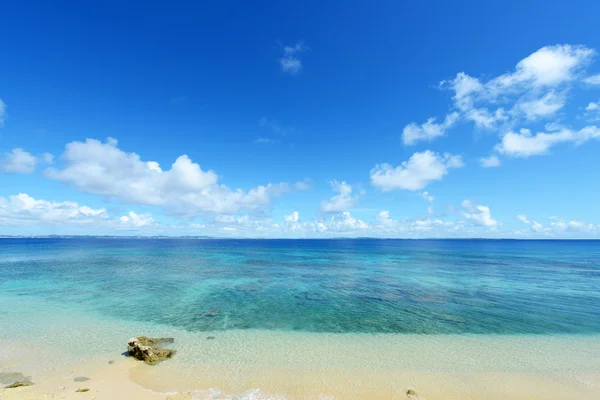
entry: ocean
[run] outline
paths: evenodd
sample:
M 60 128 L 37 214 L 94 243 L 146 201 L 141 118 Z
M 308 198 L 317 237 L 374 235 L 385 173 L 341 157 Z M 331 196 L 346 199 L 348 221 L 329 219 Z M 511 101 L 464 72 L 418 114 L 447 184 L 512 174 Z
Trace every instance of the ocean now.
M 0 238 L 0 340 L 8 350 L 36 342 L 41 335 L 62 364 L 78 361 L 85 355 L 120 354 L 129 336 L 175 336 L 179 355 L 157 367 L 136 372 L 137 380 L 157 390 L 202 389 L 199 384 L 233 392 L 290 390 L 300 399 L 303 388 L 289 387 L 275 379 L 262 382 L 266 369 L 308 367 L 314 376 L 330 371 L 354 371 L 351 379 L 361 381 L 355 373 L 387 375 L 390 371 L 438 373 L 536 373 L 569 386 L 584 379 L 577 373 L 600 373 L 600 241 L 521 240 L 391 240 L 369 239 L 312 240 L 148 239 L 125 238 Z M 14 366 L 50 371 L 59 367 L 50 362 L 34 368 L 28 360 L 15 364 L 15 351 L 10 351 Z M 597 390 L 588 378 L 581 390 Z M 161 383 L 157 373 L 171 376 L 168 383 Z M 193 378 L 198 371 L 203 371 L 202 384 Z M 252 387 L 252 376 L 265 387 Z M 319 395 L 327 395 L 327 387 L 318 387 Z M 444 385 L 461 387 L 450 378 Z

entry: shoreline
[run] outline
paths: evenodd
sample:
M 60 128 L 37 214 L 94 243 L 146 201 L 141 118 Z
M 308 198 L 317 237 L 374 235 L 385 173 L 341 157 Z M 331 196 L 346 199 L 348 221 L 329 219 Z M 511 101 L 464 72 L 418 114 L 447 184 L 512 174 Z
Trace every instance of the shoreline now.
M 216 332 L 216 340 L 205 340 L 206 333 L 187 333 L 175 338 L 176 356 L 156 366 L 150 366 L 122 355 L 125 342 L 113 352 L 69 358 L 68 348 L 54 348 L 42 353 L 38 343 L 14 341 L 0 345 L 0 372 L 20 372 L 33 377 L 34 386 L 0 390 L 0 399 L 41 399 L 52 398 L 77 399 L 326 399 L 408 399 L 407 390 L 414 390 L 420 398 L 428 400 L 503 399 L 526 400 L 541 399 L 550 400 L 594 398 L 600 394 L 600 336 L 556 337 L 533 336 L 525 337 L 452 336 L 432 337 L 415 335 L 323 334 L 259 331 Z M 73 382 L 76 375 L 91 378 L 84 382 Z M 79 388 L 89 388 L 88 393 L 75 392 Z M 40 356 L 47 362 L 40 365 Z M 502 354 L 504 361 L 496 360 Z

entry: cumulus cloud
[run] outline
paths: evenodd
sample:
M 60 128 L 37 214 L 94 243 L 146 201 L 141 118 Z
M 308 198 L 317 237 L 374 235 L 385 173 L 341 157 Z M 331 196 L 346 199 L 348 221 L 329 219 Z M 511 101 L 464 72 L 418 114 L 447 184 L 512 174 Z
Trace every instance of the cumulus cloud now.
M 600 232 L 600 225 L 585 222 L 576 220 L 570 220 L 568 221 L 560 217 L 554 216 L 550 217 L 550 223 L 546 224 L 530 220 L 524 215 L 520 215 L 516 217 L 522 222 L 528 226 L 528 229 L 524 231 L 522 230 L 516 231 L 517 234 L 532 234 L 551 237 L 579 236 L 587 234 L 596 234 Z
M 21 148 L 15 148 L 10 152 L 4 153 L 4 156 L 0 160 L 0 170 L 7 173 L 29 174 L 33 173 L 38 164 L 49 164 L 53 163 L 54 156 L 49 153 L 45 153 L 38 157 L 35 156 Z
M 444 121 L 440 124 L 435 123 L 436 117 L 429 118 L 423 125 L 418 125 L 415 123 L 408 124 L 404 129 L 402 134 L 404 144 L 409 145 L 413 145 L 420 141 L 430 141 L 445 134 L 446 130 L 453 126 L 458 120 L 460 114 L 453 112 L 445 117 Z
M 600 74 L 596 74 L 596 75 L 589 76 L 584 79 L 584 82 L 591 85 L 600 85 Z
M 433 202 L 435 198 L 435 197 L 431 195 L 426 191 L 421 194 L 422 198 L 426 200 L 429 204 L 428 208 L 428 212 L 429 214 L 433 214 Z
M 131 211 L 125 216 L 121 216 L 119 220 L 121 224 L 121 226 L 136 229 L 146 226 L 155 224 L 155 222 L 149 213 L 143 214 L 139 214 L 139 215 L 132 211 Z
M 346 211 L 332 215 L 326 218 L 321 218 L 312 221 L 302 222 L 297 211 L 293 211 L 292 213 L 285 215 L 282 222 L 273 221 L 271 218 L 259 218 L 248 216 L 244 216 L 244 218 L 234 218 L 228 223 L 223 223 L 220 228 L 221 233 L 224 228 L 228 228 L 229 233 L 233 233 L 237 236 L 247 235 L 253 237 L 313 237 L 358 236 L 370 233 L 371 225 L 364 221 L 353 217 L 350 212 Z
M 0 197 L 0 225 L 22 228 L 28 225 L 50 225 L 59 229 L 65 226 L 84 226 L 95 231 L 104 229 L 113 230 L 136 230 L 160 225 L 148 214 L 137 214 L 132 211 L 117 219 L 110 218 L 105 208 L 94 208 L 71 201 L 49 201 L 35 198 L 25 193 L 20 193 L 6 197 Z
M 302 70 L 303 66 L 302 62 L 300 58 L 300 53 L 307 51 L 308 49 L 302 42 L 298 42 L 293 46 L 283 46 L 283 54 L 279 61 L 282 71 L 291 75 L 296 75 Z
M 388 210 L 383 210 L 377 214 L 376 220 L 376 224 L 381 226 L 387 229 L 396 227 L 397 222 L 391 218 Z
M 20 148 L 15 148 L 9 153 L 5 153 L 3 158 L 0 162 L 0 166 L 3 171 L 9 173 L 14 173 L 29 174 L 33 172 L 35 168 L 37 162 L 37 158 L 30 153 L 25 151 Z
M 410 220 L 412 219 L 396 220 L 390 217 L 389 211 L 385 210 L 380 212 L 372 225 L 372 230 L 378 232 L 380 235 L 394 237 L 444 237 L 463 236 L 471 233 L 470 229 L 463 220 L 455 221 L 443 220 L 439 218 L 427 217 L 429 218 Z
M 81 226 L 120 231 L 157 231 L 173 234 L 187 234 L 238 237 L 346 237 L 368 236 L 375 237 L 472 237 L 476 235 L 482 235 L 501 238 L 504 234 L 496 229 L 500 224 L 492 217 L 488 207 L 476 204 L 468 200 L 464 200 L 458 213 L 453 213 L 435 218 L 431 216 L 423 219 L 404 218 L 400 220 L 394 219 L 388 210 L 379 211 L 372 220 L 368 221 L 357 218 L 347 211 L 306 222 L 301 221 L 297 210 L 284 216 L 280 222 L 274 220 L 265 214 L 257 215 L 248 214 L 240 215 L 217 215 L 213 222 L 199 223 L 182 223 L 172 226 L 163 225 L 154 220 L 150 214 L 139 214 L 131 211 L 119 218 L 110 218 L 104 208 L 94 208 L 80 205 L 75 202 L 54 202 L 37 199 L 22 193 L 8 198 L 0 197 L 0 225 L 7 227 L 21 227 L 34 224 L 53 225 L 53 230 L 62 226 Z M 528 219 L 524 214 L 516 217 L 528 227 L 517 233 L 521 235 L 558 237 L 571 235 L 592 237 L 600 232 L 600 226 L 575 220 L 567 220 L 557 217 L 551 217 L 549 223 L 545 225 Z M 420 193 L 425 200 L 433 201 L 432 196 L 427 193 Z M 456 219 L 457 216 L 465 219 Z
M 423 198 L 424 199 L 430 203 L 434 201 L 435 197 L 431 195 L 426 191 L 421 194 Z
M 577 132 L 564 128 L 557 132 L 537 134 L 533 137 L 528 129 L 522 129 L 520 134 L 513 131 L 512 126 L 524 122 L 541 120 L 553 117 L 566 105 L 566 95 L 576 81 L 583 78 L 585 70 L 595 55 L 595 51 L 584 46 L 557 45 L 544 47 L 519 62 L 513 72 L 504 74 L 483 82 L 464 73 L 459 73 L 454 80 L 442 82 L 442 87 L 448 87 L 454 91 L 454 103 L 463 118 L 472 120 L 476 126 L 494 129 L 501 123 L 506 131 L 502 136 L 502 142 L 495 147 L 496 151 L 508 155 L 522 157 L 546 153 L 554 144 L 571 141 L 580 144 L 596 136 L 596 127 L 586 127 Z M 480 161 L 484 167 L 500 165 L 498 157 L 493 155 Z M 495 106 L 495 110 L 488 107 Z
M 596 121 L 600 120 L 600 101 L 596 102 L 589 102 L 587 106 L 585 108 L 585 112 L 584 117 L 590 121 Z
M 465 114 L 465 118 L 473 121 L 479 127 L 494 128 L 498 122 L 509 119 L 507 114 L 517 115 L 519 110 L 528 119 L 551 116 L 564 105 L 564 96 L 558 95 L 555 88 L 562 87 L 579 77 L 596 52 L 583 46 L 557 45 L 543 47 L 519 62 L 516 66 L 514 72 L 503 74 L 483 83 L 478 79 L 470 76 L 463 72 L 457 74 L 454 80 L 441 82 L 443 87 L 448 87 L 454 91 L 454 98 L 456 107 Z M 486 107 L 498 103 L 506 103 L 512 109 L 509 113 L 502 106 L 493 111 Z
M 327 230 L 339 233 L 359 231 L 365 230 L 369 227 L 367 223 L 361 220 L 355 218 L 347 211 L 342 212 L 342 213 L 332 216 L 328 222 L 327 226 Z
M 501 165 L 501 161 L 497 155 L 492 154 L 488 157 L 483 157 L 479 159 L 480 163 L 482 167 L 487 168 L 497 167 Z
M 500 143 L 496 146 L 496 150 L 501 153 L 514 157 L 527 157 L 537 155 L 546 154 L 551 147 L 561 143 L 570 142 L 579 145 L 589 140 L 600 138 L 600 128 L 591 125 L 576 131 L 562 127 L 552 133 L 540 132 L 533 135 L 529 129 L 521 129 L 519 133 L 510 131 L 503 135 Z
M 293 211 L 291 214 L 287 215 L 285 215 L 285 222 L 291 223 L 295 223 L 299 221 L 299 214 L 297 211 Z
M 116 139 L 109 138 L 105 143 L 88 138 L 85 142 L 76 141 L 69 143 L 61 157 L 64 168 L 46 168 L 46 174 L 48 178 L 64 182 L 82 191 L 101 195 L 130 204 L 162 206 L 169 213 L 176 216 L 189 217 L 207 212 L 233 214 L 240 210 L 253 210 L 269 205 L 273 196 L 278 196 L 289 190 L 289 185 L 283 183 L 262 185 L 247 191 L 239 189 L 233 190 L 219 183 L 217 175 L 213 170 L 204 170 L 186 155 L 179 156 L 168 170 L 163 170 L 157 161 L 144 161 L 135 153 L 126 152 L 118 148 Z
M 383 210 L 370 222 L 356 218 L 350 212 L 346 211 L 312 221 L 302 222 L 295 212 L 285 216 L 282 223 L 278 223 L 269 219 L 261 219 L 255 220 L 251 218 L 242 223 L 237 219 L 233 218 L 227 226 L 229 232 L 237 236 L 247 234 L 251 236 L 278 237 L 351 237 L 363 236 L 384 237 L 443 237 L 467 234 L 469 230 L 463 230 L 466 226 L 464 222 L 443 221 L 439 219 L 430 218 L 419 220 L 396 220 L 391 217 L 388 210 Z M 223 226 L 219 229 L 223 233 Z
M 374 186 L 378 187 L 384 191 L 388 191 L 396 189 L 401 189 L 414 191 L 423 189 L 432 181 L 440 180 L 447 174 L 450 169 L 464 167 L 461 155 L 454 155 L 447 153 L 441 155 L 429 150 L 425 150 L 427 151 L 414 153 L 408 161 L 404 161 L 401 165 L 394 167 L 389 164 L 381 164 L 377 165 L 371 170 L 370 175 L 371 181 Z
M 547 92 L 547 94 L 540 98 L 531 100 L 525 100 L 519 103 L 517 107 L 523 112 L 528 120 L 534 120 L 540 118 L 546 118 L 555 115 L 557 111 L 561 109 L 565 104 L 565 100 L 564 96 L 557 95 L 554 91 Z
M 498 224 L 496 220 L 492 218 L 491 213 L 489 207 L 481 205 L 478 205 L 469 200 L 464 200 L 461 204 L 464 210 L 463 209 L 462 215 L 469 220 L 470 220 L 479 225 L 491 228 L 496 228 Z
M 596 82 L 596 75 L 584 78 L 587 67 L 596 54 L 594 50 L 583 46 L 564 44 L 543 47 L 518 62 L 512 71 L 484 80 L 471 76 L 464 72 L 457 73 L 454 79 L 447 80 L 440 82 L 440 88 L 453 91 L 453 107 L 441 123 L 436 123 L 436 118 L 431 118 L 421 125 L 411 123 L 405 127 L 403 137 L 405 144 L 413 144 L 421 140 L 431 140 L 444 134 L 446 130 L 460 121 L 472 122 L 476 128 L 487 130 L 511 130 L 520 123 L 546 120 L 555 117 L 565 106 L 568 93 L 577 81 Z M 483 166 L 499 166 L 498 158 L 481 159 Z
M 54 161 L 54 155 L 51 154 L 46 152 L 47 153 L 43 153 L 40 157 L 44 163 L 48 164 L 52 164 Z
M 70 224 L 95 223 L 103 220 L 107 220 L 108 216 L 104 208 L 94 209 L 87 206 L 81 206 L 77 203 L 68 201 L 58 202 L 42 200 L 38 200 L 24 193 L 20 193 L 17 195 L 12 195 L 7 198 L 0 196 L 0 221 L 9 222 L 22 221 L 33 221 L 43 223 L 65 223 Z
M 600 109 L 600 102 L 591 102 L 586 106 L 585 110 L 588 111 L 595 111 L 599 109 Z
M 503 91 L 508 90 L 520 85 L 530 85 L 536 87 L 546 87 L 555 86 L 565 82 L 574 80 L 577 74 L 582 72 L 583 68 L 590 62 L 595 53 L 595 51 L 584 46 L 575 46 L 566 45 L 545 46 L 519 62 L 515 68 L 515 72 L 502 75 L 490 81 L 490 91 L 495 94 L 502 94 Z
M 330 182 L 333 191 L 339 193 L 338 195 L 334 196 L 328 201 L 323 201 L 321 204 L 321 211 L 329 213 L 337 213 L 345 211 L 355 206 L 358 201 L 358 196 L 352 196 L 353 191 L 352 186 L 344 181 L 340 182 L 334 180 Z

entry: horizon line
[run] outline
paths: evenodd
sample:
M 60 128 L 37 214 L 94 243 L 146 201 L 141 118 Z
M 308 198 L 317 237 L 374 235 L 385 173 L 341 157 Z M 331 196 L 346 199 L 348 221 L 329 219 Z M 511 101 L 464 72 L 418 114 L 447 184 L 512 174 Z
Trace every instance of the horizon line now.
M 363 237 L 274 237 L 227 237 L 196 235 L 184 235 L 176 236 L 158 235 L 154 236 L 142 235 L 139 236 L 135 235 L 0 235 L 0 239 L 43 239 L 47 238 L 70 239 L 84 238 L 93 239 L 110 239 L 114 238 L 125 239 L 177 239 L 200 240 L 418 240 L 446 240 L 453 241 L 465 240 L 500 241 L 600 241 L 600 238 L 496 238 L 474 237 L 424 237 L 420 238 L 378 237 L 371 237 L 367 236 Z

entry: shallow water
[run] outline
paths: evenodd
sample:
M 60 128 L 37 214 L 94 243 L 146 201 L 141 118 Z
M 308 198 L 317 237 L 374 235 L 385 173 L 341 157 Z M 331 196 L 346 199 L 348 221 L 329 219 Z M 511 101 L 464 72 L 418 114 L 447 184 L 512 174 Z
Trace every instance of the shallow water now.
M 600 334 L 600 241 L 396 240 L 209 240 L 91 239 L 0 239 L 0 291 L 4 296 L 43 299 L 59 308 L 84 310 L 109 318 L 154 323 L 181 328 L 192 332 L 240 329 L 345 333 L 355 332 L 433 334 Z
M 596 398 L 600 393 L 600 242 L 586 241 L 241 240 L 59 239 L 0 239 L 0 372 L 22 371 L 38 382 L 58 377 L 93 374 L 90 366 L 105 367 L 109 359 L 120 358 L 128 338 L 139 334 L 175 337 L 176 357 L 153 368 L 140 364 L 130 374 L 135 383 L 159 393 L 192 390 L 198 399 L 370 398 L 406 398 L 406 389 L 415 389 L 427 399 L 547 399 Z

